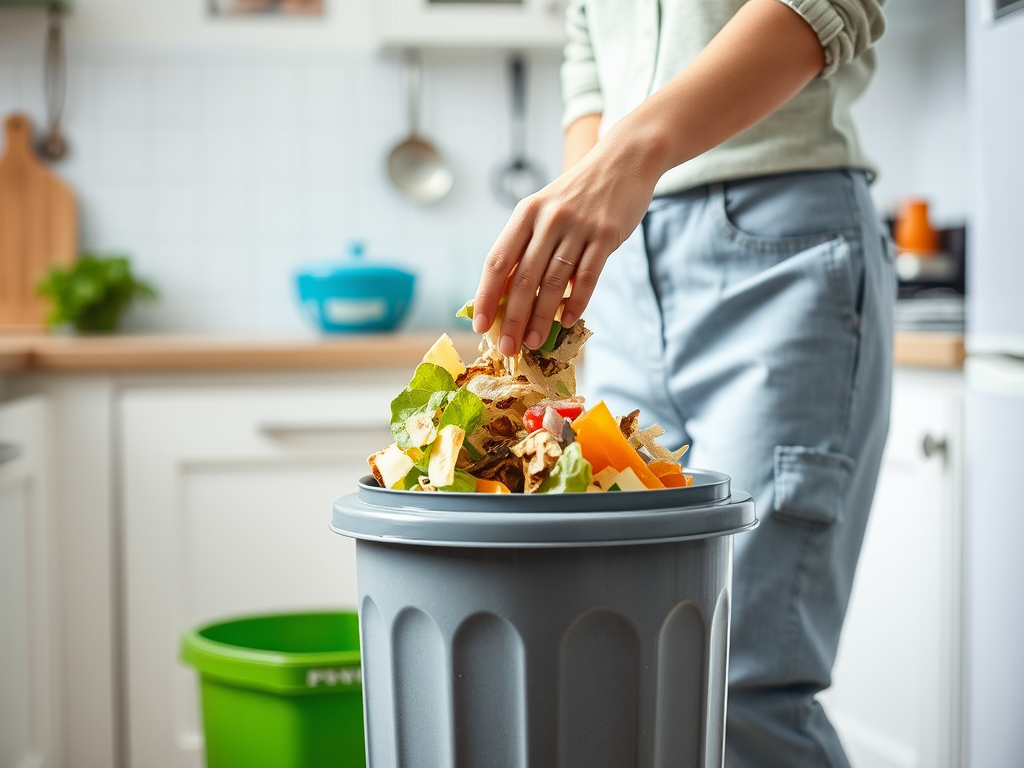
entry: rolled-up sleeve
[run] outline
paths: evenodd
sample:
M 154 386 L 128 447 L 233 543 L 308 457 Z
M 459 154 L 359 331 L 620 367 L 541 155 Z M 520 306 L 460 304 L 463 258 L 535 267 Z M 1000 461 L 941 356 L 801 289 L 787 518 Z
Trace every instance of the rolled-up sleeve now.
M 834 73 L 839 67 L 856 59 L 878 40 L 884 32 L 885 23 L 880 0 L 780 0 L 805 19 L 815 32 L 825 52 L 825 66 L 820 77 L 827 77 Z
M 571 0 L 566 11 L 567 42 L 564 51 L 564 59 L 561 69 L 561 82 L 564 110 L 562 124 L 563 129 L 584 115 L 603 113 L 604 103 L 599 81 L 598 70 L 586 17 L 585 0 Z

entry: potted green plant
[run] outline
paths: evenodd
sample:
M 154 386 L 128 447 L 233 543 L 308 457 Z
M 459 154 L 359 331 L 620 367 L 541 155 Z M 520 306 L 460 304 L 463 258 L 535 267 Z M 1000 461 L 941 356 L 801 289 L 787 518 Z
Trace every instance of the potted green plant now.
M 52 266 L 37 286 L 37 293 L 52 300 L 52 307 L 47 319 L 48 326 L 72 325 L 77 331 L 85 333 L 108 332 L 115 330 L 125 309 L 135 300 L 154 300 L 158 294 L 151 285 L 135 277 L 132 273 L 128 258 L 120 256 L 103 256 L 92 254 L 84 254 L 68 266 Z

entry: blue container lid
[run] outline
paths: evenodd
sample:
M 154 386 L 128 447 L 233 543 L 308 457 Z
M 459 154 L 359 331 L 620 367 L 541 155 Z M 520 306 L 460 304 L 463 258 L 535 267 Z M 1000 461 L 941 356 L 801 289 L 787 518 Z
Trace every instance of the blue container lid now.
M 297 272 L 300 278 L 308 278 L 316 280 L 339 278 L 370 278 L 374 279 L 385 278 L 409 279 L 415 277 L 412 272 L 391 264 L 365 261 L 364 245 L 357 241 L 349 244 L 347 258 L 340 260 L 323 260 L 303 265 Z

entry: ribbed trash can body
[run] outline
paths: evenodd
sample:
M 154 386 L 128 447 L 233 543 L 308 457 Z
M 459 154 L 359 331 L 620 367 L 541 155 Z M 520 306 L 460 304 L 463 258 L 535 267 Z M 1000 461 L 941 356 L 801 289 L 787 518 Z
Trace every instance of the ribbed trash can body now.
M 340 500 L 335 509 L 334 530 L 356 536 L 368 763 L 373 768 L 670 768 L 722 766 L 730 612 L 732 534 L 756 524 L 749 496 L 730 493 L 725 476 L 700 473 L 715 496 L 659 491 L 538 499 L 503 497 L 497 501 L 430 493 L 433 509 L 409 506 L 423 501 L 378 489 Z M 619 509 L 598 509 L 601 503 L 619 505 Z

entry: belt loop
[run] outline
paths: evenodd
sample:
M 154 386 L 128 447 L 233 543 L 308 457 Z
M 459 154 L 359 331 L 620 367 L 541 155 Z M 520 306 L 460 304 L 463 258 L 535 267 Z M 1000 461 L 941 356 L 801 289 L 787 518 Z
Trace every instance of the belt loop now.
M 707 204 L 711 212 L 713 219 L 720 225 L 726 224 L 725 209 L 725 186 L 724 182 L 715 182 L 708 185 L 707 200 Z

